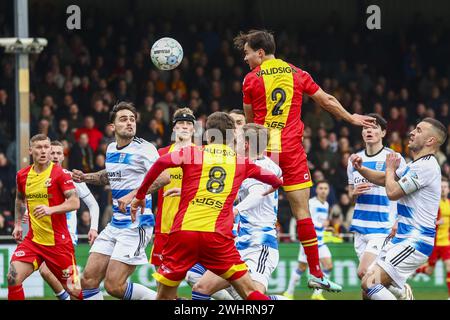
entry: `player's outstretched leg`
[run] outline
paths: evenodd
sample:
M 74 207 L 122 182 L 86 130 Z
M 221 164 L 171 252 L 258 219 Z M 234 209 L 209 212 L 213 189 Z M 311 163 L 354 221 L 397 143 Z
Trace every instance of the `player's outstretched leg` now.
M 338 292 L 342 290 L 341 286 L 331 281 L 326 277 L 324 275 L 320 267 L 319 257 L 318 242 L 316 233 L 313 222 L 310 216 L 308 203 L 310 192 L 309 188 L 297 190 L 287 192 L 287 196 L 293 214 L 297 220 L 297 228 L 298 238 L 304 249 L 306 255 L 310 273 L 308 281 L 308 287 L 315 289 L 322 289 L 333 292 Z
M 228 282 L 220 277 L 211 272 L 206 270 L 201 264 L 196 264 L 191 268 L 186 277 L 187 281 L 192 287 L 192 300 L 209 300 L 212 298 L 215 300 L 234 300 L 232 296 L 224 289 L 230 286 Z
M 66 291 L 62 285 L 56 277 L 48 268 L 45 263 L 44 261 L 40 266 L 39 271 L 43 279 L 47 282 L 54 292 L 56 297 L 60 300 L 70 300 L 70 294 Z

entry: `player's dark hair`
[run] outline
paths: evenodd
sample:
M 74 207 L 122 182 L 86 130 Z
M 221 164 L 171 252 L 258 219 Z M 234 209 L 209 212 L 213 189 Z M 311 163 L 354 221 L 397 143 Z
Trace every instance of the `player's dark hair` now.
M 57 140 L 53 140 L 52 142 L 51 140 L 51 146 L 56 146 L 63 147 L 64 149 L 64 145 L 62 144 L 63 143 Z
M 387 129 L 387 122 L 383 117 L 376 113 L 370 113 L 366 115 L 376 119 L 375 121 L 377 125 L 379 125 L 383 131 Z
M 226 141 L 232 138 L 234 142 L 234 135 L 231 137 L 227 136 L 227 131 L 230 136 L 230 130 L 235 130 L 235 125 L 234 121 L 231 116 L 224 112 L 219 112 L 215 112 L 208 116 L 206 123 L 206 131 L 213 129 L 219 131 L 225 144 L 229 144 L 233 141 Z M 216 138 L 214 135 L 210 135 L 211 143 L 216 142 Z
M 262 125 L 253 123 L 248 123 L 243 126 L 243 130 L 246 141 L 250 142 L 250 148 L 256 148 L 255 151 L 258 155 L 262 154 L 265 150 L 267 146 L 269 138 L 269 130 Z
M 133 103 L 124 101 L 123 101 L 116 103 L 113 107 L 111 112 L 110 113 L 110 123 L 114 123 L 117 113 L 122 110 L 128 110 L 132 112 L 134 115 L 136 119 L 137 115 L 137 112 L 135 107 L 134 107 Z
M 273 33 L 266 30 L 254 30 L 254 29 L 247 32 L 248 33 L 241 32 L 233 39 L 235 47 L 239 50 L 243 50 L 245 43 L 248 43 L 249 47 L 256 51 L 256 50 L 263 49 L 266 55 L 275 54 L 276 46 L 274 38 Z
M 436 138 L 437 138 L 439 146 L 443 144 L 446 141 L 447 137 L 447 132 L 446 128 L 440 121 L 430 117 L 429 117 L 422 119 L 422 122 L 425 122 L 430 124 L 435 128 L 438 135 Z
M 236 114 L 245 116 L 245 114 L 243 110 L 241 109 L 233 109 L 227 113 L 230 114 Z
M 34 142 L 39 141 L 47 140 L 50 141 L 50 139 L 47 135 L 43 134 L 37 134 L 32 137 L 31 138 L 29 143 L 30 147 Z
M 445 182 L 449 183 L 449 180 L 446 176 L 442 175 L 441 178 L 441 182 Z

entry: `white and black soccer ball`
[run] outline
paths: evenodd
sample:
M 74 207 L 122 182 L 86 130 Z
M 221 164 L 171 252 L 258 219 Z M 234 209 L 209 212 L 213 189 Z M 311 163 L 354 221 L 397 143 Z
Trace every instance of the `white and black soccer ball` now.
M 151 59 L 153 63 L 158 69 L 163 70 L 171 70 L 177 67 L 181 62 L 183 58 L 183 49 L 179 42 L 173 38 L 165 37 L 156 41 L 153 45 L 151 49 Z

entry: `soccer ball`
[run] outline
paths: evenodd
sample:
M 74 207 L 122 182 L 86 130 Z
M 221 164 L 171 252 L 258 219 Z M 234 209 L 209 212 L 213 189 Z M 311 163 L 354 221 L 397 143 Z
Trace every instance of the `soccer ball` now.
M 177 67 L 181 63 L 183 56 L 183 49 L 179 42 L 172 38 L 165 37 L 156 41 L 153 45 L 150 53 L 152 62 L 158 69 L 163 70 L 171 70 Z

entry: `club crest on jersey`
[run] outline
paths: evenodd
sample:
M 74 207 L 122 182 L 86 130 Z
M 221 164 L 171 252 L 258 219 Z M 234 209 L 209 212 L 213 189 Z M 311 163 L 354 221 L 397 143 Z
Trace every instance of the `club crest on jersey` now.
M 377 161 L 375 165 L 375 168 L 377 171 L 381 171 L 384 165 L 384 162 L 382 161 Z
M 44 182 L 44 186 L 48 188 L 49 187 L 51 186 L 51 182 L 52 178 L 50 178 L 46 179 L 46 181 Z
M 63 269 L 62 272 L 62 277 L 65 278 L 70 278 L 71 274 L 71 270 L 72 268 L 70 267 L 66 269 Z
M 126 154 L 124 153 L 120 153 L 119 159 L 118 161 L 119 163 L 123 163 L 126 157 Z

